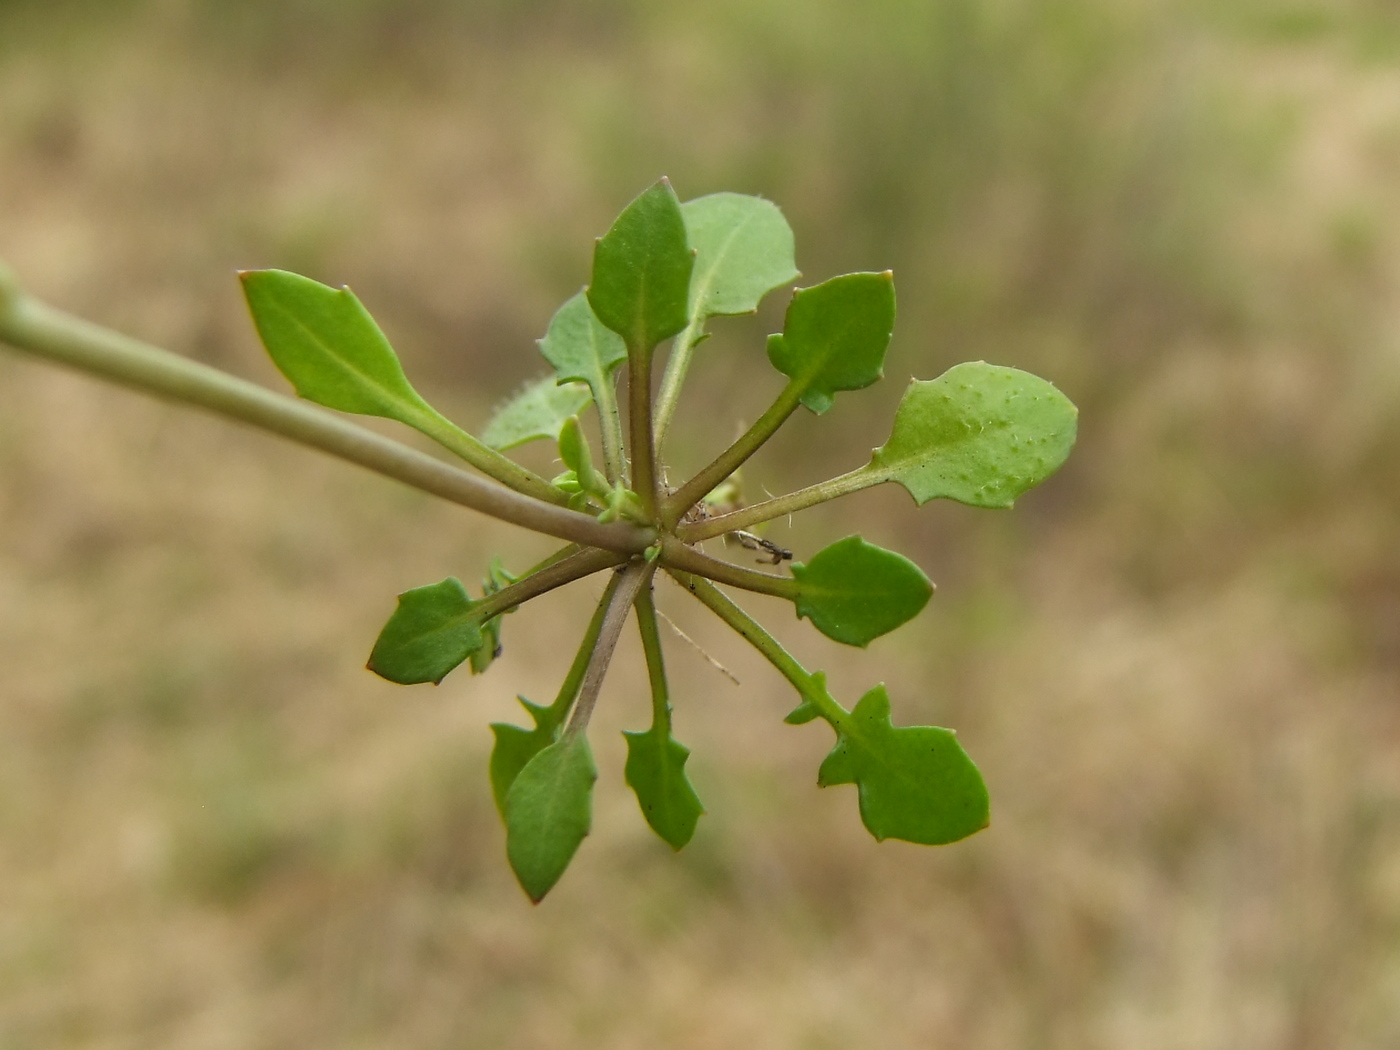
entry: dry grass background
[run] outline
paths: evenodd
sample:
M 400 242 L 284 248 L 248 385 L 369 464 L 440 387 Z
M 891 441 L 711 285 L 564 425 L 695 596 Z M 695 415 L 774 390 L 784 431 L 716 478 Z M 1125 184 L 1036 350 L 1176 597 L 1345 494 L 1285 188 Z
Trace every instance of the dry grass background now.
M 881 439 L 903 378 L 978 356 L 1050 375 L 1082 406 L 1081 446 L 1063 473 L 1007 515 L 909 503 L 899 492 L 854 497 L 784 535 L 801 552 L 855 530 L 916 556 L 941 589 L 920 621 L 864 652 L 841 650 L 778 615 L 782 636 L 848 698 L 884 678 L 903 721 L 955 725 L 993 789 L 994 827 L 942 851 L 869 841 L 848 791 L 812 787 L 826 731 L 779 724 L 792 699 L 770 671 L 669 591 L 658 600 L 744 681 L 736 690 L 680 643 L 671 648 L 680 727 L 709 816 L 679 857 L 648 833 L 621 781 L 620 728 L 642 724 L 647 704 L 631 638 L 603 696 L 596 830 L 549 901 L 532 909 L 510 879 L 485 774 L 489 720 L 511 715 L 514 692 L 547 699 L 563 672 L 594 585 L 580 584 L 508 620 L 505 657 L 487 676 L 400 690 L 359 669 L 395 592 L 451 573 L 474 579 L 493 550 L 525 565 L 542 545 L 332 461 L 5 354 L 0 365 L 0 1048 L 882 1047 L 1335 1050 L 1400 1046 L 1400 199 L 1400 15 L 1381 1 L 1148 0 L 627 3 L 283 0 L 261 3 L 0 1 L 0 256 L 54 303 L 278 387 L 238 303 L 233 268 L 278 264 L 358 288 L 431 398 L 470 426 L 540 365 L 531 346 L 553 307 L 585 280 L 589 243 L 631 195 L 664 171 L 686 197 L 725 188 L 770 195 L 789 213 L 807 278 L 892 265 L 902 304 L 886 389 L 849 397 L 820 428 L 798 419 L 747 479 L 778 491 L 816 478 L 818 456 L 845 470 Z M 772 315 L 726 325 L 703 359 L 676 433 L 681 464 L 697 464 L 776 390 L 756 349 Z

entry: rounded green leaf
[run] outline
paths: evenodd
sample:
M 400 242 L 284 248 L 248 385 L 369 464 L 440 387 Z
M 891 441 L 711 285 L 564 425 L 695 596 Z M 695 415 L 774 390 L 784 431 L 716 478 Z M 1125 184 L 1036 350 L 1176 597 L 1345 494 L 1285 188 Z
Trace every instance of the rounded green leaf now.
M 277 367 L 304 398 L 341 411 L 382 416 L 417 426 L 424 412 L 432 412 L 409 383 L 390 344 L 372 317 L 349 288 L 335 289 L 305 277 L 278 269 L 241 272 L 241 283 L 260 338 Z
M 866 470 L 884 480 L 898 481 L 920 505 L 933 498 L 947 498 L 977 507 L 1007 508 L 1017 496 L 1046 479 L 1064 463 L 1076 439 L 1078 409 L 1048 381 L 1018 369 L 973 362 L 957 365 L 932 381 L 913 381 L 899 404 L 889 440 L 875 452 Z
M 437 683 L 482 646 L 483 640 L 472 601 L 458 578 L 450 577 L 438 583 L 410 590 L 399 595 L 397 607 L 381 631 L 369 658 L 368 669 L 390 681 L 401 684 Z
M 802 387 L 801 403 L 818 415 L 830 408 L 835 392 L 865 388 L 882 377 L 884 357 L 892 335 L 895 315 L 895 299 L 892 273 L 879 273 L 854 273 L 833 278 L 814 287 L 796 290 L 788 309 L 782 334 L 769 336 L 768 353 L 772 365 Z
M 792 565 L 792 574 L 799 584 L 795 604 L 798 617 L 808 617 L 821 632 L 839 642 L 860 647 L 909 621 L 925 607 L 934 588 L 919 567 L 902 555 L 868 543 L 858 536 L 850 536 L 826 547 L 805 564 L 797 562 Z
M 793 233 L 778 207 L 769 200 L 725 191 L 692 200 L 681 206 L 689 243 L 697 252 L 690 286 L 689 313 L 692 318 L 753 313 L 765 294 L 796 279 L 800 275 L 795 266 Z
M 838 742 L 820 766 L 818 781 L 820 787 L 851 783 L 857 784 L 862 822 L 877 840 L 893 838 L 931 846 L 961 840 L 989 824 L 989 797 L 980 773 L 949 730 L 932 727 L 892 727 L 888 694 L 882 684 L 865 694 L 838 730 Z
M 547 376 L 530 383 L 498 410 L 482 433 L 482 440 L 489 447 L 501 451 L 535 440 L 544 438 L 557 439 L 566 420 L 578 413 L 592 401 L 589 387 L 576 383 L 558 384 L 553 376 Z
M 626 358 L 626 347 L 621 337 L 598 321 L 584 292 L 579 292 L 563 304 L 552 318 L 545 336 L 538 344 L 541 353 L 556 370 L 558 382 L 573 381 L 586 383 L 597 397 L 614 372 Z
M 598 320 L 622 337 L 631 353 L 649 353 L 658 343 L 680 331 L 688 322 L 687 306 L 694 255 L 687 240 L 685 224 L 676 195 L 667 180 L 662 179 L 632 201 L 596 245 L 591 282 L 586 295 Z
M 643 814 L 651 828 L 676 851 L 682 849 L 692 838 L 699 818 L 705 810 L 684 772 L 684 766 L 691 752 L 673 738 L 665 728 L 655 726 L 647 731 L 622 733 L 627 741 L 628 753 L 624 773 L 626 782 L 634 791 Z
M 521 885 L 532 901 L 538 903 L 561 877 L 577 849 L 591 829 L 591 792 L 598 773 L 585 735 L 567 735 L 535 754 L 518 773 L 506 794 L 505 809 L 508 859 Z

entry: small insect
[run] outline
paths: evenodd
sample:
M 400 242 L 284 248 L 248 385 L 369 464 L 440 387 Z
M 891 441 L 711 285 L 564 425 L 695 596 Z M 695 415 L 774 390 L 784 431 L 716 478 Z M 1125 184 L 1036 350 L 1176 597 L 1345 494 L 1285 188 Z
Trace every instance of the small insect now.
M 793 552 L 759 536 L 740 530 L 735 530 L 724 534 L 727 541 L 731 538 L 745 548 L 752 550 L 761 550 L 766 553 L 766 557 L 758 559 L 758 563 L 776 565 L 793 558 Z

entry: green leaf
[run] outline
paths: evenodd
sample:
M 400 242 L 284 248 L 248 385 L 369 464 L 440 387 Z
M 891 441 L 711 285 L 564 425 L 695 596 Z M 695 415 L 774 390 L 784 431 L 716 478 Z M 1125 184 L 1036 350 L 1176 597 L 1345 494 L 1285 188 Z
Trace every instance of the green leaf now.
M 495 737 L 495 743 L 489 761 L 489 772 L 494 800 L 501 816 L 505 817 L 507 795 L 518 774 L 533 757 L 556 740 L 563 716 L 550 707 L 534 704 L 522 696 L 516 697 L 531 716 L 535 724 L 533 729 L 527 729 L 507 723 L 492 723 L 490 727 Z
M 538 439 L 548 438 L 556 440 L 565 421 L 579 412 L 591 402 L 592 396 L 587 386 L 574 383 L 559 385 L 551 375 L 530 383 L 498 410 L 483 432 L 482 439 L 489 447 L 501 451 Z
M 787 311 L 783 334 L 768 337 L 768 355 L 774 367 L 802 386 L 801 403 L 818 415 L 830 409 L 835 392 L 865 388 L 882 377 L 884 357 L 893 333 L 895 302 L 892 273 L 880 273 L 856 273 L 839 276 L 812 287 L 796 290 Z
M 986 827 L 989 822 L 989 799 L 983 779 L 950 730 L 931 727 L 892 727 L 889 699 L 883 684 L 866 693 L 838 731 L 838 742 L 820 766 L 818 781 L 820 787 L 851 783 L 858 785 L 860 814 L 866 827 L 877 840 L 892 838 L 928 845 L 944 844 L 962 839 Z
M 934 588 L 920 568 L 904 556 L 869 543 L 858 536 L 847 537 L 819 551 L 807 565 L 797 561 L 790 567 L 799 586 L 795 604 L 798 617 L 808 617 L 821 632 L 840 643 L 862 647 L 915 617 L 929 600 Z
M 410 385 L 391 346 L 377 324 L 349 288 L 334 289 L 302 276 L 277 269 L 241 272 L 242 286 L 259 335 L 275 364 L 302 397 L 337 410 L 387 417 L 418 428 L 425 415 L 437 415 Z
M 680 331 L 688 322 L 687 306 L 694 255 L 687 241 L 685 224 L 678 200 L 668 181 L 663 178 L 631 202 L 595 247 L 592 281 L 586 293 L 596 317 L 608 328 L 622 336 L 630 352 L 648 354 L 658 343 Z
M 554 368 L 560 382 L 575 381 L 587 384 L 597 400 L 604 396 L 598 392 L 605 387 L 611 389 L 612 374 L 626 359 L 626 347 L 621 337 L 598 321 L 584 292 L 579 292 L 563 304 L 552 318 L 545 336 L 538 344 L 541 353 Z
M 505 806 L 508 859 L 524 891 L 537 904 L 558 881 L 591 826 L 591 792 L 598 773 L 585 735 L 567 735 L 538 752 L 522 768 L 507 792 Z
M 502 614 L 498 614 L 481 625 L 482 645 L 470 655 L 470 666 L 473 675 L 484 673 L 501 654 L 502 646 L 500 638 Z M 518 578 L 507 571 L 499 557 L 493 557 L 486 577 L 482 582 L 484 598 L 496 593 L 504 587 L 516 582 Z
M 689 294 L 688 313 L 692 319 L 754 312 L 765 294 L 796 279 L 800 275 L 795 266 L 793 233 L 777 205 L 761 198 L 725 192 L 694 199 L 681 206 L 688 239 L 696 254 Z
M 690 754 L 689 749 L 675 740 L 664 727 L 653 726 L 649 731 L 623 732 L 629 750 L 624 772 L 626 782 L 635 792 L 644 817 L 656 833 L 676 850 L 683 848 L 692 838 L 699 818 L 704 812 L 703 806 L 686 776 L 684 766 Z
M 484 644 L 472 601 L 458 579 L 450 577 L 438 583 L 410 590 L 399 595 L 397 607 L 381 631 L 369 658 L 368 669 L 386 679 L 401 684 L 436 683 Z
M 895 480 L 907 489 L 919 505 L 940 496 L 981 508 L 1009 508 L 1017 496 L 1046 479 L 1064 463 L 1076 439 L 1077 409 L 1060 391 L 1043 379 L 1017 369 L 973 362 L 957 365 L 932 381 L 913 381 L 899 404 L 889 440 L 875 451 L 867 470 L 885 480 Z

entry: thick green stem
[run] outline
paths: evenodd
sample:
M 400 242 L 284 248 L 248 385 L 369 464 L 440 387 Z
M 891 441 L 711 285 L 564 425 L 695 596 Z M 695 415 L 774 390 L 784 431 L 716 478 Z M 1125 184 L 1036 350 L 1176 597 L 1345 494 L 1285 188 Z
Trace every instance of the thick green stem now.
M 686 543 L 693 543 L 729 532 L 746 529 L 751 525 L 787 515 L 886 481 L 886 477 L 871 472 L 867 466 L 794 492 L 728 513 L 679 527 L 674 534 Z
M 663 522 L 668 527 L 673 527 L 687 511 L 735 471 L 774 434 L 799 405 L 805 385 L 795 380 L 789 382 L 772 406 L 738 439 L 711 463 L 683 485 L 676 493 L 667 500 L 663 512 Z
M 707 556 L 671 536 L 663 538 L 660 560 L 663 567 L 673 568 L 751 591 L 795 601 L 798 593 L 798 582 L 793 578 L 760 572 Z
M 642 351 L 629 347 L 629 374 L 628 409 L 633 488 L 640 498 L 645 515 L 649 520 L 655 518 L 657 505 L 655 445 L 653 441 L 651 409 L 651 375 L 652 349 Z
M 645 586 L 639 591 L 635 602 L 641 639 L 645 657 L 651 691 L 653 716 L 652 732 L 664 738 L 669 737 L 671 730 L 671 707 L 669 699 L 669 691 L 664 668 L 664 658 L 651 586 Z
M 591 717 L 604 678 L 629 611 L 641 587 L 649 581 L 655 569 L 654 563 L 641 561 L 632 563 L 620 572 L 620 581 L 609 602 L 577 699 L 565 731 L 571 736 L 585 730 Z
M 655 541 L 654 531 L 623 523 L 601 524 L 588 516 L 514 492 L 308 404 L 53 309 L 17 291 L 11 279 L 0 277 L 0 339 L 16 348 L 146 392 L 244 422 L 365 467 L 432 494 L 496 518 L 566 540 L 627 554 L 640 552 Z
M 826 687 L 824 674 L 809 672 L 784 649 L 782 645 L 736 604 L 705 579 L 678 570 L 668 569 L 669 574 L 759 651 L 835 729 L 843 726 L 850 715 L 830 695 Z
M 480 610 L 480 621 L 484 622 L 494 616 L 508 612 L 529 600 L 571 582 L 625 561 L 626 555 L 604 550 L 585 549 L 550 564 L 483 599 L 476 608 Z
M 685 379 L 694 348 L 702 338 L 704 319 L 696 315 L 673 340 L 657 398 L 653 427 L 655 447 L 659 455 L 674 414 L 680 391 Z

